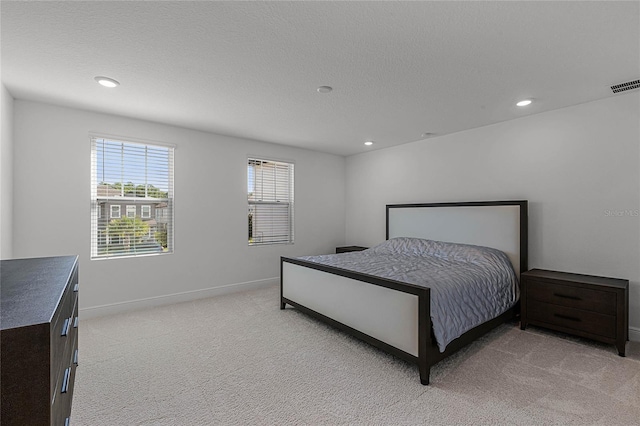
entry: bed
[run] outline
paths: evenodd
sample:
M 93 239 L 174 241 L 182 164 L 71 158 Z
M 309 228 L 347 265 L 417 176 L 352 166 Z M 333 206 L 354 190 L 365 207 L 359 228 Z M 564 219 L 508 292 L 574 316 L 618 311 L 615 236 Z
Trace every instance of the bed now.
M 281 257 L 281 310 L 288 304 L 299 310 L 407 361 L 417 364 L 421 383 L 425 385 L 429 384 L 430 367 L 499 325 L 514 318 L 518 309 L 518 283 L 520 272 L 527 271 L 527 201 L 480 201 L 472 202 L 409 204 L 386 205 L 386 242 L 364 252 L 297 258 Z M 475 324 L 460 327 L 464 331 L 459 335 L 454 334 L 443 340 L 442 324 L 463 322 L 466 311 L 475 311 L 487 302 L 483 298 L 466 294 L 450 300 L 461 305 L 451 310 L 453 316 L 443 319 L 442 296 L 448 278 L 440 273 L 446 268 L 439 262 L 443 257 L 454 269 L 459 262 L 476 262 L 476 256 L 489 256 L 503 257 L 511 269 L 515 288 L 504 303 L 490 315 L 475 319 Z M 419 252 L 419 257 L 425 253 L 438 261 L 422 281 L 418 281 L 420 274 L 425 277 L 422 267 L 407 266 L 400 260 Z M 373 264 L 376 255 L 395 259 L 395 272 L 388 273 Z M 470 269 L 465 273 L 470 276 L 484 274 Z M 454 276 L 463 275 L 463 268 L 454 270 Z M 374 274 L 363 265 L 371 263 Z M 421 270 L 413 274 L 406 271 L 410 269 Z M 455 258 L 456 262 L 447 261 Z

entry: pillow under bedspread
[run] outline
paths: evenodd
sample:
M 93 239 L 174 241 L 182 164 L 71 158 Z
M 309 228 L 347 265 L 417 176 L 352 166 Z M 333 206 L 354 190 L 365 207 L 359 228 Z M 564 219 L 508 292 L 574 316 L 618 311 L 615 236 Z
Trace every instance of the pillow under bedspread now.
M 506 254 L 493 248 L 402 237 L 391 239 L 367 250 L 338 254 L 300 257 L 300 259 L 431 288 L 431 317 L 435 337 L 440 351 L 443 352 L 449 343 L 471 329 L 505 312 L 515 304 L 519 297 L 519 286 L 514 270 Z

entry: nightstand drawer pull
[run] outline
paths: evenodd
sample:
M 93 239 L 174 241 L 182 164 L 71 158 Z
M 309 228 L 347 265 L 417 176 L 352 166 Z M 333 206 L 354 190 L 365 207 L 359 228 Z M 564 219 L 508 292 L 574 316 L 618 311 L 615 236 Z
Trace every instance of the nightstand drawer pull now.
M 68 416 L 65 420 L 65 426 L 69 426 L 70 422 L 69 424 L 70 419 Z
M 74 365 L 78 365 L 78 349 L 75 349 L 74 355 L 73 358 L 73 363 Z
M 558 293 L 553 293 L 554 296 L 567 299 L 574 300 L 583 300 L 579 297 L 573 296 L 560 294 Z
M 69 367 L 65 370 L 63 382 L 62 384 L 61 393 L 65 393 L 68 391 L 70 378 L 71 374 L 71 367 Z
M 558 314 L 554 314 L 554 316 L 563 319 L 570 320 L 572 321 L 581 322 L 581 319 L 579 318 L 569 316 Z
M 61 337 L 67 336 L 70 328 L 71 323 L 71 319 L 70 318 L 66 318 L 63 324 L 61 331 Z
M 79 284 L 77 282 L 74 286 L 73 292 L 78 292 L 79 288 Z
M 78 328 L 78 323 L 79 319 L 77 318 L 80 318 L 76 316 L 74 320 L 74 324 L 73 326 L 74 328 Z

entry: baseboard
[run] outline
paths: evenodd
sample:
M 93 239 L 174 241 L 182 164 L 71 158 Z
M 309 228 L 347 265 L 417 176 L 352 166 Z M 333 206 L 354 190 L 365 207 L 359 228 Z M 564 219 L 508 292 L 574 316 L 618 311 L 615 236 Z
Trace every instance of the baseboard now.
M 629 328 L 629 340 L 632 341 L 636 342 L 640 342 L 640 328 L 630 327 Z
M 81 319 L 85 319 L 111 315 L 143 309 L 158 306 L 206 298 L 264 287 L 266 286 L 279 284 L 280 277 L 271 278 L 240 283 L 236 283 L 222 286 L 171 294 L 109 304 L 83 308 L 79 309 Z

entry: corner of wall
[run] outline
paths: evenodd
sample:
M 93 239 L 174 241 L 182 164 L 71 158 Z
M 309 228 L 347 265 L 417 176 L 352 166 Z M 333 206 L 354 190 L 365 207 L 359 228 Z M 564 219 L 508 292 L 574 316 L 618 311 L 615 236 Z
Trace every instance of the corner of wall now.
M 13 121 L 14 99 L 4 85 L 0 82 L 0 259 L 11 258 L 13 254 L 13 183 Z

